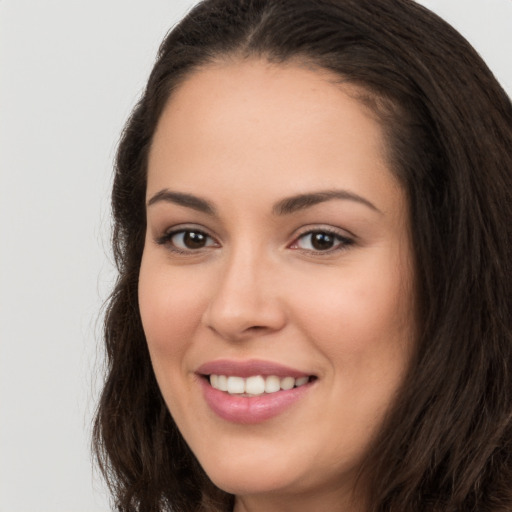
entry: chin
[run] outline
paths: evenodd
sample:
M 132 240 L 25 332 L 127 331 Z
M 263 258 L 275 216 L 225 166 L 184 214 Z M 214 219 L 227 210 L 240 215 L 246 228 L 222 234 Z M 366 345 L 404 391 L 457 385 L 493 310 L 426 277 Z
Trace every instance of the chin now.
M 238 475 L 217 475 L 209 476 L 212 481 L 217 487 L 226 492 L 238 496 L 261 495 L 280 493 L 286 493 L 288 489 L 294 489 L 293 483 L 284 479 L 282 474 L 261 475 L 262 470 L 258 476 L 253 477 Z
M 203 468 L 212 482 L 220 489 L 231 494 L 238 495 L 253 495 L 280 492 L 285 492 L 289 489 L 294 489 L 300 486 L 301 479 L 299 475 L 292 473 L 289 468 L 285 468 L 271 460 L 261 460 L 253 458 L 248 461 L 246 456 L 244 462 L 231 459 L 219 464 L 218 461 L 214 461 L 210 464 L 203 465 Z

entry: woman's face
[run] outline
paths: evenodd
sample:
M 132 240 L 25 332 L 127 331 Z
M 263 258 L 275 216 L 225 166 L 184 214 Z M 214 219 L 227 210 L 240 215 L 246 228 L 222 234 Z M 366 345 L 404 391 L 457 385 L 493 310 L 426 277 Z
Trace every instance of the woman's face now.
M 413 345 L 413 281 L 407 207 L 403 191 L 387 165 L 382 131 L 372 115 L 329 74 L 295 66 L 276 66 L 259 60 L 213 65 L 196 72 L 172 96 L 157 127 L 149 157 L 147 196 L 147 234 L 140 272 L 139 297 L 142 320 L 156 376 L 164 398 L 184 438 L 215 485 L 238 496 L 239 509 L 266 500 L 268 511 L 272 500 L 314 498 L 316 504 L 332 499 L 337 503 L 351 489 L 360 461 L 406 373 Z

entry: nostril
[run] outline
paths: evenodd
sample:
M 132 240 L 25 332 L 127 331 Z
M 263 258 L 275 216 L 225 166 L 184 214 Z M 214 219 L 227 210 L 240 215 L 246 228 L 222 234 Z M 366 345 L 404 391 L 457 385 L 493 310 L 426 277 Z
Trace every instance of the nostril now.
M 286 324 L 286 316 L 282 307 L 271 301 L 263 301 L 256 298 L 250 299 L 230 296 L 220 294 L 212 298 L 204 312 L 201 320 L 203 325 L 223 338 L 231 340 L 240 340 L 249 336 L 259 336 L 279 330 Z

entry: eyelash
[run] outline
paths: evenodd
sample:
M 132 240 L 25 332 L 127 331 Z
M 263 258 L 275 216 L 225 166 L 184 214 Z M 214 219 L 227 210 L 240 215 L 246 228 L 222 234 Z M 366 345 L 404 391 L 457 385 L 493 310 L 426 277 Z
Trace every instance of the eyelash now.
M 203 249 L 209 247 L 213 245 L 206 245 L 202 247 L 195 249 L 187 248 L 189 249 L 184 249 L 177 246 L 173 242 L 173 238 L 181 234 L 185 235 L 187 233 L 191 234 L 192 233 L 207 238 L 205 239 L 214 240 L 214 238 L 204 231 L 200 229 L 188 228 L 179 228 L 166 233 L 162 236 L 157 239 L 156 243 L 160 245 L 164 245 L 168 247 L 168 249 L 175 253 L 179 254 L 188 255 L 198 252 Z
M 326 228 L 318 228 L 316 229 L 310 229 L 299 234 L 288 247 L 293 250 L 297 250 L 308 254 L 312 254 L 320 256 L 340 252 L 347 249 L 354 244 L 354 239 L 342 235 L 338 232 L 334 230 Z M 212 236 L 200 229 L 188 228 L 179 228 L 171 231 L 156 239 L 156 244 L 167 246 L 169 250 L 177 254 L 184 255 L 191 255 L 209 247 L 219 247 L 219 245 Z M 299 241 L 315 234 L 331 236 L 336 246 L 325 250 L 317 249 L 305 249 L 298 246 Z M 179 235 L 184 235 L 188 233 L 198 235 L 214 242 L 213 244 L 205 245 L 196 249 L 190 248 L 185 249 L 179 247 L 173 242 L 173 238 Z
M 289 248 L 300 251 L 305 253 L 318 255 L 320 256 L 340 252 L 348 249 L 348 247 L 354 244 L 354 239 L 342 235 L 335 230 L 327 228 L 317 228 L 315 229 L 309 229 L 298 235 L 289 247 Z M 330 236 L 334 241 L 335 246 L 325 250 L 304 249 L 297 246 L 299 241 L 307 237 L 311 237 L 316 234 Z

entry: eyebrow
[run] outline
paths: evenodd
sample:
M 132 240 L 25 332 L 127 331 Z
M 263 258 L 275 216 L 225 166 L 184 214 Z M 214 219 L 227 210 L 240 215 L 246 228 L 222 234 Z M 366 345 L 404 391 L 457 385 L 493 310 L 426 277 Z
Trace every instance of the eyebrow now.
M 335 199 L 342 200 L 350 200 L 364 205 L 376 212 L 382 213 L 375 205 L 366 199 L 352 192 L 345 190 L 328 190 L 315 192 L 300 194 L 283 199 L 276 203 L 272 209 L 272 213 L 279 216 L 288 215 L 311 207 L 318 204 Z M 147 203 L 148 207 L 160 202 L 167 202 L 193 209 L 200 212 L 215 216 L 217 213 L 216 209 L 212 203 L 205 199 L 188 193 L 174 192 L 167 189 L 163 189 L 151 197 Z
M 324 191 L 321 191 L 296 195 L 279 201 L 273 208 L 273 213 L 277 215 L 287 215 L 298 211 L 303 210 L 318 204 L 335 199 L 348 200 L 363 204 L 375 212 L 382 213 L 375 205 L 366 199 L 352 192 L 345 190 L 328 190 Z
M 165 202 L 172 203 L 199 211 L 200 212 L 210 215 L 216 215 L 216 210 L 212 203 L 207 200 L 191 194 L 171 191 L 167 189 L 163 189 L 151 197 L 147 203 L 148 207 L 160 202 Z

